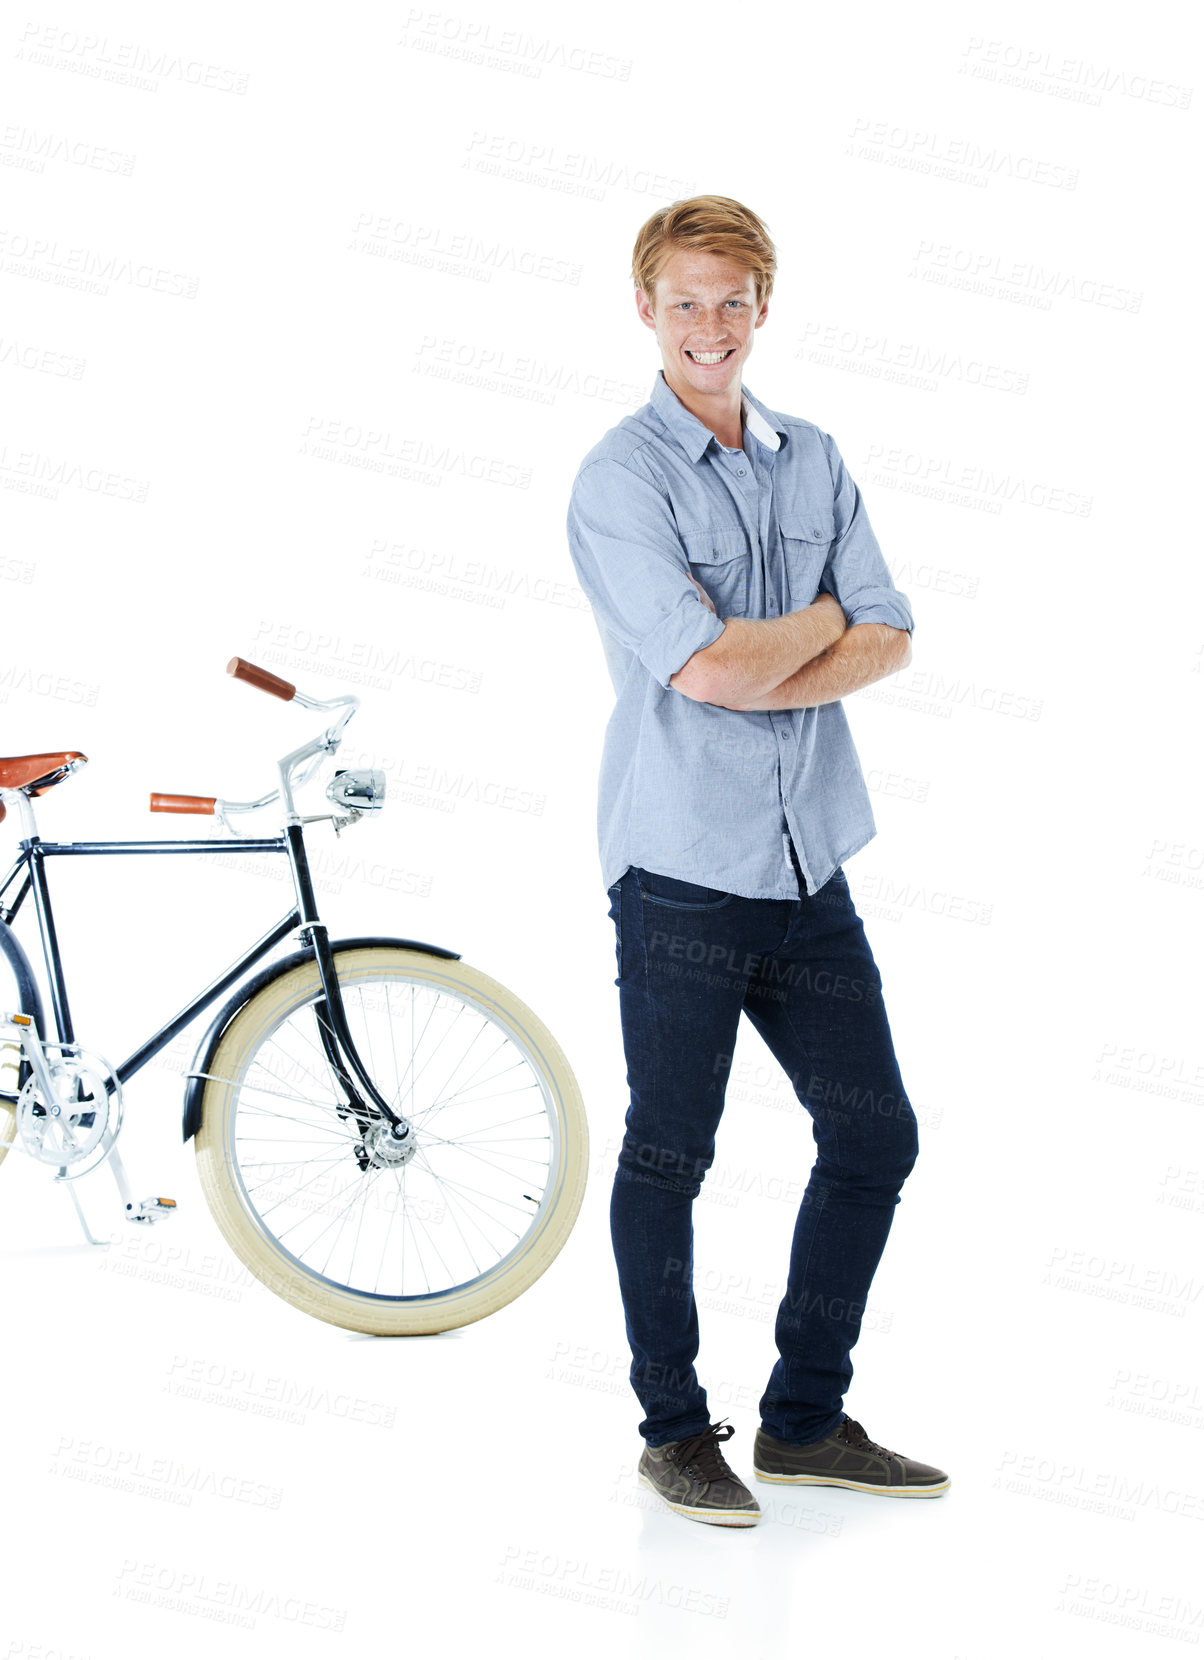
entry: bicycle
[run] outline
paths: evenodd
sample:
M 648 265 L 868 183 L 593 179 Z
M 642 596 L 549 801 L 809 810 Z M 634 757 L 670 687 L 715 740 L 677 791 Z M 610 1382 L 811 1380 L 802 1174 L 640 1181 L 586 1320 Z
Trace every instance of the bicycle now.
M 289 1304 L 333 1325 L 379 1335 L 430 1333 L 472 1323 L 511 1302 L 549 1267 L 569 1235 L 583 1200 L 589 1137 L 579 1089 L 564 1054 L 546 1027 L 515 995 L 448 949 L 411 939 L 365 937 L 331 940 L 319 916 L 305 848 L 305 825 L 330 821 L 336 834 L 384 807 L 385 775 L 373 769 L 336 771 L 325 792 L 334 811 L 300 816 L 294 795 L 336 751 L 360 700 L 351 695 L 320 702 L 272 673 L 235 657 L 227 672 L 275 696 L 330 716 L 322 734 L 278 760 L 279 787 L 252 802 L 152 793 L 151 811 L 214 815 L 225 834 L 204 840 L 47 842 L 38 835 L 32 802 L 87 764 L 79 751 L 0 759 L 0 820 L 15 805 L 23 830 L 17 859 L 0 887 L 0 1161 L 12 1146 L 56 1171 L 93 1243 L 73 1182 L 108 1163 L 130 1222 L 150 1225 L 176 1208 L 163 1196 L 134 1201 L 117 1145 L 124 1114 L 123 1086 L 201 1014 L 226 997 L 200 1039 L 184 1087 L 183 1138 L 194 1141 L 203 1195 L 226 1242 L 251 1273 Z M 295 906 L 224 972 L 117 1067 L 77 1044 L 47 878 L 49 860 L 70 857 L 228 853 L 231 845 L 288 858 Z M 48 1032 L 38 980 L 11 924 L 31 893 L 46 967 L 53 1028 Z M 229 818 L 283 802 L 284 822 L 277 837 L 241 836 Z M 293 933 L 299 947 L 251 973 Z

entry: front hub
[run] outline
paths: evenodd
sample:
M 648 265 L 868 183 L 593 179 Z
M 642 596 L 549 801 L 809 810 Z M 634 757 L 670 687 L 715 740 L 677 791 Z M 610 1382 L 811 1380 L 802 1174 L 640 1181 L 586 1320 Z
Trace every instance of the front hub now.
M 370 1125 L 362 1141 L 367 1166 L 385 1169 L 403 1166 L 412 1158 L 415 1150 L 415 1137 L 412 1130 L 405 1126 L 405 1134 L 399 1137 L 387 1122 L 379 1121 Z

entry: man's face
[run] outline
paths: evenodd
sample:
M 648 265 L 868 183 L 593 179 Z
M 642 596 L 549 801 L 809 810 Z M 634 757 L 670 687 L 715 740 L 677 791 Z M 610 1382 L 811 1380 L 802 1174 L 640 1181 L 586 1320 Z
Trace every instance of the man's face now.
M 674 392 L 688 402 L 691 394 L 716 395 L 727 402 L 739 393 L 743 365 L 752 350 L 753 332 L 767 317 L 768 299 L 757 308 L 754 278 L 748 268 L 718 254 L 678 248 L 667 258 L 656 280 L 653 301 L 636 289 L 637 310 L 644 324 L 655 331 L 662 355 L 666 381 Z

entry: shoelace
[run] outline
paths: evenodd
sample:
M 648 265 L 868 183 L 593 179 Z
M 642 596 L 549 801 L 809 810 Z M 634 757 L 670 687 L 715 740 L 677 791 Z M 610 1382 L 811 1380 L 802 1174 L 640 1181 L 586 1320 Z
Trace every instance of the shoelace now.
M 837 1432 L 838 1436 L 843 1439 L 857 1450 L 887 1457 L 897 1457 L 898 1455 L 874 1442 L 867 1435 L 860 1423 L 846 1416 Z
M 701 1480 L 708 1482 L 732 1478 L 732 1473 L 719 1449 L 719 1444 L 731 1438 L 735 1432 L 735 1427 L 724 1419 L 695 1436 L 685 1439 L 675 1449 L 671 1460 L 682 1473 L 691 1473 Z

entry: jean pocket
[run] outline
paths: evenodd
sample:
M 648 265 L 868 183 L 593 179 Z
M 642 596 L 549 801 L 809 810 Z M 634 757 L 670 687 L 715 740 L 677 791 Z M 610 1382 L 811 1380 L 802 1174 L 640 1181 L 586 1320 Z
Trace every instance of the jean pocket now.
M 636 867 L 642 899 L 662 906 L 683 910 L 715 910 L 728 904 L 735 896 L 729 893 Z

